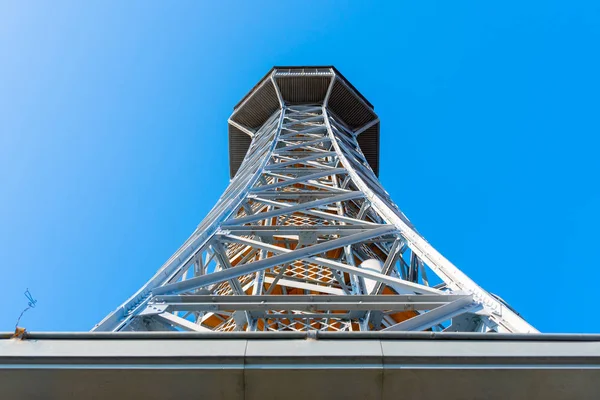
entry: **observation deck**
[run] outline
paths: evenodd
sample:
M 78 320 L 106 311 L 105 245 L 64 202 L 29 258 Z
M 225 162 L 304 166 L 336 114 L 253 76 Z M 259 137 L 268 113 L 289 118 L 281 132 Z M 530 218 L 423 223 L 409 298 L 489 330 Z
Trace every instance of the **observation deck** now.
M 322 104 L 351 130 L 357 135 L 357 141 L 371 168 L 378 177 L 379 171 L 379 140 L 380 124 L 372 104 L 333 66 L 290 67 L 286 66 L 275 66 L 249 91 L 235 107 L 228 121 L 229 141 L 230 176 L 233 177 L 237 172 L 249 148 L 252 136 L 261 125 L 275 112 L 285 105 L 314 104 Z

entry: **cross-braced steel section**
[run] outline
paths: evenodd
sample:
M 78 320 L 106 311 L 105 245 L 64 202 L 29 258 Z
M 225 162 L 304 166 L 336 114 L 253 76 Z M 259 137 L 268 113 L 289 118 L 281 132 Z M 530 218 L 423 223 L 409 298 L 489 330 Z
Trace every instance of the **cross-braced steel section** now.
M 229 121 L 231 171 L 234 176 L 218 203 L 183 245 L 138 292 L 96 326 L 94 331 L 300 331 L 315 330 L 338 331 L 414 331 L 537 332 L 499 298 L 482 289 L 432 247 L 419 233 L 391 199 L 377 178 L 379 121 L 370 104 L 332 67 L 303 68 L 275 67 L 237 106 Z

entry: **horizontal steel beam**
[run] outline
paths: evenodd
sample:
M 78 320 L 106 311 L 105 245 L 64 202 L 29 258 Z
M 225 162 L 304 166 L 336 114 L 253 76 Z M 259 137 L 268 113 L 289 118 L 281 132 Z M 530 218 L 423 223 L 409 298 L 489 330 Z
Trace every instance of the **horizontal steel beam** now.
M 286 152 L 292 150 L 309 146 L 311 146 L 314 144 L 319 144 L 325 142 L 329 142 L 332 140 L 326 136 L 322 136 L 322 137 L 304 142 L 297 144 L 282 147 L 278 147 L 274 150 L 274 154 L 278 154 L 281 149 L 281 152 Z M 326 126 L 321 126 L 323 127 L 317 128 L 327 132 Z M 283 139 L 280 138 L 279 143 L 283 143 Z M 300 131 L 295 133 L 301 133 Z M 314 130 L 316 129 L 311 129 Z
M 312 201 L 293 205 L 289 205 L 284 202 L 282 208 L 249 216 L 238 218 L 234 218 L 227 221 L 222 224 L 223 229 L 227 229 L 227 226 L 232 225 L 240 225 L 274 217 L 308 209 L 318 207 L 337 202 L 355 199 L 363 197 L 362 192 L 349 192 L 322 199 Z M 255 199 L 257 201 L 261 200 Z
M 328 310 L 358 310 L 362 311 L 375 310 L 401 311 L 416 310 L 430 310 L 463 298 L 471 300 L 471 296 L 461 295 L 397 295 L 371 296 L 287 295 L 218 296 L 194 295 L 180 296 L 157 296 L 153 299 L 153 303 L 165 305 L 172 311 L 209 311 L 232 310 L 264 311 L 271 310 L 290 310 L 305 311 Z
M 386 226 L 390 225 L 378 224 L 363 224 L 359 225 L 310 225 L 266 226 L 261 225 L 253 226 L 228 225 L 225 229 L 233 233 L 246 235 L 253 234 L 264 234 L 275 235 L 279 234 L 292 235 L 295 233 L 306 232 L 315 232 L 320 235 L 345 235 L 358 233 L 367 230 Z
M 297 200 L 300 198 L 314 198 L 314 199 L 331 197 L 337 193 L 347 193 L 350 191 L 344 190 L 334 190 L 326 192 L 322 191 L 312 190 L 297 190 L 299 191 L 287 192 L 266 191 L 260 193 L 260 198 L 271 199 L 269 198 L 284 199 L 290 199 Z M 247 197 L 250 200 L 255 200 L 260 201 L 255 195 Z
M 311 154 L 311 155 L 304 157 L 283 162 L 279 163 L 274 163 L 265 167 L 265 170 L 275 169 L 289 165 L 300 164 L 317 159 L 325 157 L 335 156 L 338 154 L 335 152 L 327 152 L 325 153 Z
M 307 181 L 337 174 L 343 174 L 347 171 L 343 168 L 336 168 L 311 174 L 303 176 L 299 178 L 290 179 L 285 181 L 251 188 L 249 192 L 253 193 L 266 190 L 274 189 L 286 186 L 297 183 L 303 183 L 308 184 Z
M 325 211 L 313 210 L 302 210 L 302 213 L 305 214 L 319 217 L 328 220 L 334 220 L 350 224 L 359 225 L 363 224 L 376 225 L 381 225 L 376 223 L 354 218 L 353 218 L 331 213 Z M 270 205 L 281 207 L 291 207 L 288 203 L 265 199 L 262 192 L 259 197 L 254 198 L 255 201 Z M 353 191 L 344 191 L 348 194 L 353 193 L 360 193 Z M 329 196 L 324 199 L 329 199 L 333 198 L 333 196 Z M 326 204 L 332 203 L 337 201 L 332 201 Z

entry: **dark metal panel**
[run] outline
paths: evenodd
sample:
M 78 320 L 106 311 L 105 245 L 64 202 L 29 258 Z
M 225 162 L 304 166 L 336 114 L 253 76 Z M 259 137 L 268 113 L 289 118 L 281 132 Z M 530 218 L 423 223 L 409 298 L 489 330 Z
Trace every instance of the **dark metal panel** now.
M 375 175 L 379 176 L 379 153 L 380 131 L 380 123 L 378 123 L 373 126 L 367 129 L 360 134 L 357 138 L 358 143 L 369 164 Z
M 277 77 L 276 82 L 282 95 L 284 101 L 288 104 L 293 104 L 322 103 L 326 94 L 332 78 L 331 76 L 313 76 L 308 75 L 304 76 Z
M 236 122 L 246 127 L 255 129 L 261 126 L 280 106 L 276 90 L 272 82 L 269 80 L 263 83 L 234 113 L 231 118 Z
M 236 174 L 244 159 L 252 140 L 251 137 L 241 130 L 230 124 L 229 125 L 229 145 L 230 177 L 232 177 Z
M 372 109 L 361 101 L 354 91 L 350 90 L 340 79 L 335 81 L 329 100 L 328 107 L 346 123 L 350 127 L 355 130 L 377 118 Z

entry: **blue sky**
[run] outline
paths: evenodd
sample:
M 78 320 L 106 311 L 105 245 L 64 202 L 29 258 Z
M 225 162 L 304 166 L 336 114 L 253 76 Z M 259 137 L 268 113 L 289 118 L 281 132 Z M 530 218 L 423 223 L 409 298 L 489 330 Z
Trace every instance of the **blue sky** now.
M 16 319 L 27 302 L 23 293 L 28 287 L 39 304 L 23 316 L 22 325 L 33 331 L 88 330 L 141 286 L 182 243 L 214 204 L 229 182 L 226 121 L 234 105 L 274 65 L 334 64 L 373 104 L 382 122 L 380 178 L 389 193 L 422 233 L 441 252 L 484 288 L 503 297 L 532 324 L 544 332 L 600 332 L 596 303 L 599 266 L 600 187 L 599 182 L 600 2 L 428 2 L 309 2 L 205 2 L 109 1 L 101 2 L 0 2 L 0 291 L 4 296 L 0 314 L 0 331 L 13 330 Z

